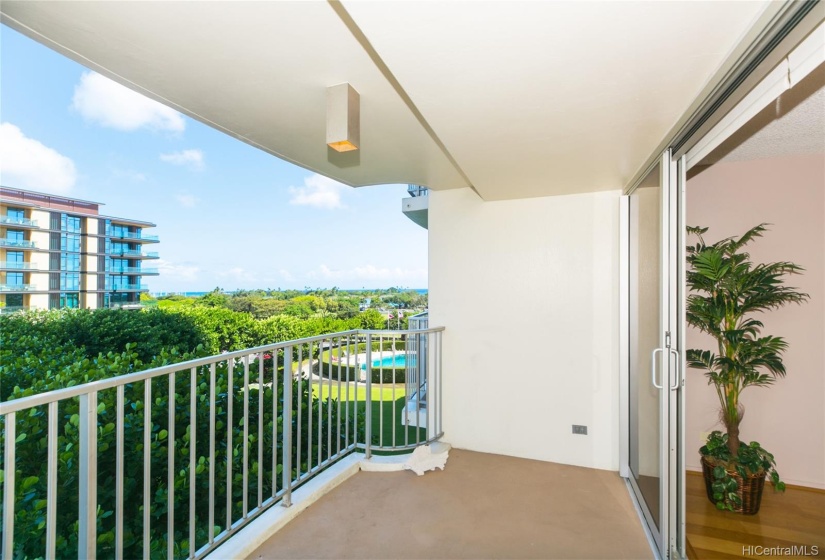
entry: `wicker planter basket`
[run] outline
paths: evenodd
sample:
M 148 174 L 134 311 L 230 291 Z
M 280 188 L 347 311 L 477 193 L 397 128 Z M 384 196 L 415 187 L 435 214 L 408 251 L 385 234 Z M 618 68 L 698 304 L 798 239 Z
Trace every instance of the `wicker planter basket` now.
M 759 512 L 766 477 L 766 473 L 762 473 L 758 475 L 749 475 L 745 480 L 735 471 L 728 470 L 728 474 L 737 482 L 738 486 L 737 492 L 742 502 L 740 506 L 734 506 L 733 512 L 749 515 L 753 515 Z M 702 456 L 702 469 L 708 498 L 714 505 L 717 501 L 713 499 L 713 494 L 712 485 L 714 481 L 712 471 L 714 467 L 705 456 Z

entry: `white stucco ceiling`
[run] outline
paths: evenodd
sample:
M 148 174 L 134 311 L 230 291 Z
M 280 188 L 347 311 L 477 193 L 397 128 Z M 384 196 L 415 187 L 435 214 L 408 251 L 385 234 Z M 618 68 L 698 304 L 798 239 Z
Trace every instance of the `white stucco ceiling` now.
M 4 0 L 0 6 L 4 22 L 98 71 L 266 151 L 354 186 L 407 181 L 439 189 L 473 186 L 483 198 L 493 200 L 621 188 L 669 131 L 768 2 L 447 2 L 155 2 L 25 2 Z M 325 87 L 348 81 L 361 94 L 361 150 L 344 154 L 333 153 L 325 145 Z
M 825 63 L 796 86 L 785 92 L 741 128 L 702 161 L 703 165 L 719 162 L 745 161 L 806 154 L 825 153 Z

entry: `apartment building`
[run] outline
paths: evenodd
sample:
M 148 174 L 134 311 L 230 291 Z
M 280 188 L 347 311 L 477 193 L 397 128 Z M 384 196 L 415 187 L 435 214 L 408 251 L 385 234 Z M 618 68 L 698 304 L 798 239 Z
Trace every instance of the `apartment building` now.
M 144 264 L 159 257 L 156 252 L 146 251 L 145 246 L 159 242 L 158 236 L 145 234 L 143 230 L 156 226 L 149 222 L 103 215 L 99 213 L 101 203 L 0 186 L 0 311 L 7 313 L 24 309 L 140 307 L 140 293 L 149 290 L 142 278 L 158 274 L 158 269 Z

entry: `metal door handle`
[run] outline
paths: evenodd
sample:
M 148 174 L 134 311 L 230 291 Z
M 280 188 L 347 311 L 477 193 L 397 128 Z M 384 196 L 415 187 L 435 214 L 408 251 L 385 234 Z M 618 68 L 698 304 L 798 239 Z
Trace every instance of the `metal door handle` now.
M 663 389 L 663 386 L 656 383 L 656 355 L 658 352 L 662 352 L 665 350 L 662 348 L 655 348 L 651 354 L 651 381 L 653 386 L 658 389 Z
M 676 359 L 675 364 L 676 368 L 675 373 L 675 379 L 674 384 L 670 386 L 670 390 L 676 390 L 679 388 L 681 376 L 681 365 L 679 352 L 675 349 L 669 347 L 669 353 L 674 355 Z

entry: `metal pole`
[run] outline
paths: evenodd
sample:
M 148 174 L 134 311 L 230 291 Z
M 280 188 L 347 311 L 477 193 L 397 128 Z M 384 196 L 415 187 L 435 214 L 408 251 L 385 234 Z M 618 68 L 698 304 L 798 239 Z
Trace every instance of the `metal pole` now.
M 372 336 L 369 332 L 366 337 L 366 388 L 365 411 L 365 457 L 370 460 L 372 453 L 372 428 L 371 424 L 372 418 L 372 390 L 371 386 L 372 360 L 372 351 L 371 347 L 372 341 Z
M 15 484 L 16 462 L 15 457 L 16 433 L 16 412 L 11 412 L 5 416 L 4 469 L 3 531 L 2 544 L 3 558 L 13 559 L 15 495 Z
M 97 506 L 97 392 L 80 395 L 79 424 L 80 447 L 79 452 L 79 479 L 78 556 L 79 560 L 92 559 L 96 558 Z
M 284 349 L 284 388 L 283 393 L 284 397 L 282 425 L 284 442 L 283 445 L 283 457 L 282 486 L 284 489 L 284 495 L 281 504 L 284 508 L 292 506 L 291 497 L 292 465 L 292 353 L 292 346 L 289 346 Z
M 169 374 L 167 403 L 168 411 L 167 448 L 167 559 L 172 560 L 174 557 L 174 491 L 175 469 L 175 413 L 176 403 L 175 380 L 175 372 Z

